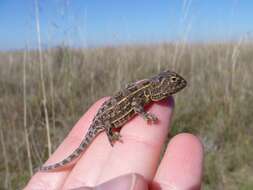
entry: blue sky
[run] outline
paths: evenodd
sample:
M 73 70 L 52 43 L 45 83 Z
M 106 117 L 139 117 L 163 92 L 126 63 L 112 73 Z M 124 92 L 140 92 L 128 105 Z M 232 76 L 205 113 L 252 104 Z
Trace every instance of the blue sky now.
M 190 41 L 216 41 L 237 40 L 244 36 L 248 36 L 252 35 L 253 29 L 253 1 L 247 0 L 158 0 L 130 0 L 126 1 L 114 0 L 99 1 L 97 0 L 41 0 L 39 3 L 39 12 L 41 32 L 41 38 L 43 47 L 52 47 L 63 43 L 71 46 L 80 47 L 127 43 L 146 43 L 153 42 L 185 40 Z M 0 50 L 21 49 L 26 47 L 33 48 L 37 47 L 37 38 L 35 12 L 35 0 L 0 0 Z

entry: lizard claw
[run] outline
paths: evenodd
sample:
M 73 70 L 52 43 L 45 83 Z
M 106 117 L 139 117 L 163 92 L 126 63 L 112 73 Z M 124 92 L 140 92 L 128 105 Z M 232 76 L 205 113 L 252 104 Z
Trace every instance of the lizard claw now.
M 121 138 L 122 137 L 119 132 L 113 132 L 113 134 L 109 136 L 109 139 L 111 146 L 114 146 L 115 142 L 118 141 L 122 143 L 123 142 Z

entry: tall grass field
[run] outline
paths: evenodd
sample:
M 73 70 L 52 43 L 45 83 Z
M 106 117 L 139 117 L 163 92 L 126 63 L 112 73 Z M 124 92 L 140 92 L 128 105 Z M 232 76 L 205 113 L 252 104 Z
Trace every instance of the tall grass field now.
M 246 40 L 241 40 L 237 42 L 217 43 L 168 43 L 118 46 L 80 49 L 61 47 L 46 49 L 40 51 L 32 50 L 5 52 L 0 52 L 0 185 L 2 189 L 22 189 L 33 173 L 33 168 L 41 165 L 56 148 L 68 133 L 75 123 L 89 107 L 92 103 L 102 97 L 111 95 L 127 83 L 152 76 L 163 70 L 168 69 L 175 71 L 186 78 L 189 86 L 175 96 L 175 109 L 171 132 L 168 138 L 182 132 L 189 132 L 199 137 L 204 145 L 205 153 L 203 189 L 208 190 L 214 189 L 245 190 L 253 190 L 253 43 Z

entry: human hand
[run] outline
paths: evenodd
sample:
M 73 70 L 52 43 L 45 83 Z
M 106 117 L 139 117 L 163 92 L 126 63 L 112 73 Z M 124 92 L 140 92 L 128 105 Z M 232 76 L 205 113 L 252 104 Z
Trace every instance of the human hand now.
M 148 109 L 149 112 L 155 114 L 159 120 L 156 124 L 149 124 L 140 117 L 135 117 L 122 127 L 121 134 L 123 143 L 117 141 L 112 148 L 105 133 L 101 133 L 92 143 L 82 156 L 77 160 L 74 161 L 75 165 L 65 167 L 59 171 L 51 172 L 37 172 L 30 180 L 25 188 L 26 190 L 39 189 L 88 189 L 113 190 L 117 189 L 124 190 L 144 190 L 151 189 L 153 190 L 174 189 L 195 190 L 200 189 L 202 175 L 203 149 L 199 140 L 194 136 L 190 134 L 180 134 L 172 138 L 161 161 L 161 155 L 169 130 L 173 106 L 173 99 L 171 96 L 169 100 L 165 100 L 151 105 Z M 102 99 L 93 105 L 75 125 L 69 134 L 45 164 L 51 164 L 60 161 L 69 155 L 79 144 L 83 138 L 96 112 L 105 99 Z

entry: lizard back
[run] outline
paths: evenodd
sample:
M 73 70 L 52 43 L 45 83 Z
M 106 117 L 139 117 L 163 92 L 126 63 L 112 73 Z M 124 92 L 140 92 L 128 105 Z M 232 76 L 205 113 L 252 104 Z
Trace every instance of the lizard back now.
M 151 100 L 146 98 L 145 96 L 145 92 L 150 86 L 150 81 L 146 79 L 145 80 L 136 82 L 129 85 L 124 89 L 120 91 L 119 90 L 116 94 L 106 101 L 105 101 L 94 118 L 94 121 L 97 120 L 109 121 L 115 128 L 118 128 L 125 124 L 128 120 L 132 118 L 133 115 L 135 115 L 135 112 L 132 105 L 133 101 L 137 98 L 141 100 L 142 100 L 142 105 L 148 104 Z

